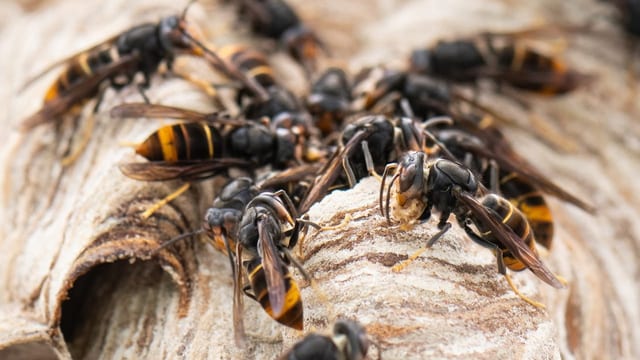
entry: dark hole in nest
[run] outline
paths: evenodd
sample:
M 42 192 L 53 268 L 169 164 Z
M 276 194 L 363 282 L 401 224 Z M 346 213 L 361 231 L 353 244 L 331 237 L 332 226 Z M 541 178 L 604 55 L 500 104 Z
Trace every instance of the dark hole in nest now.
M 63 336 L 68 345 L 73 358 L 89 358 L 101 353 L 111 337 L 119 336 L 113 330 L 132 328 L 131 324 L 143 320 L 146 327 L 155 323 L 156 308 L 169 306 L 169 303 L 161 305 L 162 299 L 172 298 L 159 295 L 164 288 L 177 293 L 174 286 L 165 286 L 172 281 L 155 261 L 139 261 L 131 264 L 127 261 L 117 261 L 117 262 L 95 266 L 87 273 L 77 279 L 69 291 L 67 300 L 63 301 L 60 326 Z M 150 334 L 144 331 L 134 333 L 141 338 L 131 339 L 142 345 L 151 342 L 152 338 L 144 338 Z

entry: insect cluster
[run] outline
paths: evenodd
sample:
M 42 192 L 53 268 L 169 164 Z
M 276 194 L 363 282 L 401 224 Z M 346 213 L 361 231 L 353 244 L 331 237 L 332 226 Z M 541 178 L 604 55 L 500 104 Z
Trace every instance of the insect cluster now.
M 520 293 L 506 271 L 531 270 L 538 278 L 555 288 L 563 288 L 566 282 L 543 263 L 535 246 L 551 247 L 554 231 L 553 217 L 544 197 L 551 195 L 591 213 L 594 207 L 561 188 L 516 153 L 494 119 L 501 115 L 490 111 L 459 89 L 480 80 L 489 80 L 500 86 L 551 96 L 569 93 L 590 81 L 592 77 L 570 68 L 563 60 L 526 45 L 527 38 L 546 36 L 542 30 L 502 33 L 483 33 L 465 39 L 445 40 L 408 54 L 406 69 L 364 68 L 353 75 L 345 68 L 319 66 L 331 56 L 325 44 L 283 0 L 235 0 L 233 5 L 255 35 L 276 41 L 302 67 L 310 83 L 308 94 L 300 98 L 280 83 L 265 53 L 240 43 L 212 49 L 195 27 L 186 20 L 187 9 L 181 15 L 162 18 L 158 23 L 139 25 L 54 65 L 65 68 L 46 93 L 42 108 L 21 124 L 25 131 L 76 113 L 79 106 L 96 97 L 96 113 L 105 88 L 137 87 L 147 102 L 122 104 L 108 110 L 112 118 L 172 118 L 181 122 L 159 128 L 134 149 L 144 160 L 120 165 L 121 172 L 128 177 L 142 181 L 183 180 L 185 185 L 215 176 L 229 178 L 204 216 L 200 229 L 159 245 L 159 252 L 181 239 L 202 234 L 229 259 L 234 285 L 233 310 L 236 342 L 244 344 L 243 303 L 245 296 L 258 302 L 267 314 L 282 325 L 303 330 L 303 302 L 299 286 L 290 269 L 293 265 L 309 283 L 314 280 L 292 251 L 309 227 L 324 228 L 305 217 L 308 210 L 331 190 L 349 188 L 366 176 L 380 178 L 379 211 L 391 223 L 421 223 L 429 220 L 434 210 L 438 215 L 438 232 L 424 244 L 429 248 L 451 227 L 450 214 L 472 241 L 491 250 L 496 256 L 497 268 L 517 295 L 537 308 L 544 306 Z M 163 62 L 171 73 L 175 57 L 185 55 L 200 57 L 229 79 L 239 113 L 222 108 L 212 114 L 148 102 L 145 90 Z M 370 343 L 365 331 L 355 320 L 337 320 L 332 336 L 310 335 L 282 356 L 287 359 L 363 359 Z M 179 195 L 178 191 L 143 214 L 147 217 L 164 204 Z M 214 92 L 217 85 L 198 83 Z M 393 268 L 398 271 L 408 264 L 402 263 Z M 134 80 L 141 73 L 143 82 Z

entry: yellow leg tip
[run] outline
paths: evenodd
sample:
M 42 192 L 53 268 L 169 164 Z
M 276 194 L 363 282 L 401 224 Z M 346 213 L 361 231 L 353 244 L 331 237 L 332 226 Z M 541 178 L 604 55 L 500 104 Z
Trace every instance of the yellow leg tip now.
M 401 271 L 414 261 L 426 251 L 428 249 L 425 247 L 418 250 L 411 255 L 405 260 L 398 264 L 394 266 L 393 266 L 391 270 L 396 273 Z
M 559 281 L 563 284 L 562 285 L 566 287 L 568 285 L 568 281 L 563 277 L 559 275 L 555 275 L 558 280 Z
M 82 135 L 82 138 L 78 146 L 68 155 L 62 158 L 61 161 L 62 166 L 68 166 L 74 164 L 80 156 L 88 145 L 94 129 L 95 125 L 95 118 L 92 114 L 88 116 L 87 123 Z
M 520 292 L 515 286 L 515 285 L 508 274 L 504 275 L 509 285 L 516 295 L 518 295 L 521 299 L 530 304 L 536 307 L 541 309 L 545 309 L 546 307 L 545 305 L 529 298 Z
M 159 201 L 155 203 L 143 212 L 141 213 L 140 217 L 145 220 L 152 216 L 155 212 L 176 198 L 189 189 L 191 183 L 186 183 L 175 191 L 166 197 Z
M 319 229 L 323 231 L 334 230 L 339 230 L 347 226 L 352 220 L 352 216 L 349 214 L 345 214 L 344 218 L 339 224 L 330 226 L 323 226 Z
M 522 294 L 521 299 L 537 308 L 542 309 L 546 309 L 546 306 L 543 304 L 539 302 L 533 300 L 523 295 Z
M 402 262 L 401 263 L 396 265 L 391 268 L 392 271 L 396 273 L 401 272 L 408 264 L 406 260 Z
M 146 220 L 150 217 L 158 210 L 167 203 L 163 203 L 159 202 L 154 204 L 143 212 L 141 213 L 140 217 L 142 220 Z
M 61 165 L 65 167 L 69 166 L 76 162 L 82 152 L 82 149 L 78 148 L 73 151 L 73 153 L 63 157 L 61 160 Z
M 382 182 L 382 176 L 377 173 L 378 172 L 372 171 L 371 171 L 370 175 L 375 178 L 378 182 Z

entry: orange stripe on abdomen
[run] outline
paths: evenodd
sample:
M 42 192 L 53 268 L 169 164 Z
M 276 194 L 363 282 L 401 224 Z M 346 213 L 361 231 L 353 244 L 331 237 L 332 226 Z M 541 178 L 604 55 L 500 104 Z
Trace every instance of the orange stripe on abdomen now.
M 253 293 L 267 314 L 275 320 L 282 324 L 299 330 L 303 330 L 303 308 L 299 289 L 287 267 L 284 264 L 282 268 L 284 275 L 286 292 L 283 307 L 280 315 L 275 318 L 269 299 L 264 270 L 261 263 L 257 259 L 248 265 L 247 270 Z
M 108 43 L 101 46 L 88 53 L 82 53 L 68 63 L 64 69 L 47 91 L 44 99 L 45 103 L 49 102 L 65 95 L 68 90 L 75 85 L 92 77 L 103 67 L 110 64 L 119 57 L 115 48 L 112 44 Z M 96 95 L 98 89 L 98 85 L 93 89 L 89 89 L 84 96 L 87 99 Z
M 178 157 L 174 144 L 174 127 L 177 125 L 170 125 L 162 127 L 152 134 L 140 144 L 136 148 L 136 153 L 146 158 L 151 161 L 176 161 Z

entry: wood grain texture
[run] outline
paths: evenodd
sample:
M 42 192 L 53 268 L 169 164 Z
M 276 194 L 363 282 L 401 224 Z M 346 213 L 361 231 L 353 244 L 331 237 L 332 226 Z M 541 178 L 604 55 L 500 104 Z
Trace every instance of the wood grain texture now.
M 627 83 L 627 66 L 631 61 L 625 36 L 610 20 L 616 14 L 604 4 L 588 0 L 565 2 L 545 0 L 529 4 L 510 1 L 336 1 L 306 2 L 290 1 L 334 50 L 331 62 L 352 68 L 384 62 L 401 66 L 411 48 L 475 31 L 517 29 L 540 22 L 580 24 L 598 14 L 604 14 L 591 33 L 569 35 L 566 55 L 571 65 L 597 76 L 595 83 L 571 96 L 553 99 L 518 94 L 531 105 L 527 111 L 506 96 L 494 95 L 492 87 L 480 83 L 480 101 L 514 119 L 505 131 L 517 150 L 555 181 L 598 207 L 596 217 L 554 199 L 549 200 L 557 223 L 553 249 L 543 257 L 546 265 L 569 280 L 569 289 L 555 291 L 527 272 L 513 276 L 522 291 L 547 305 L 547 310 L 533 309 L 515 296 L 497 273 L 492 254 L 472 243 L 456 228 L 402 273 L 391 273 L 390 267 L 416 250 L 435 229 L 432 222 L 406 232 L 387 227 L 376 206 L 377 183 L 369 179 L 352 191 L 333 196 L 309 212 L 312 220 L 335 225 L 347 210 L 356 218 L 345 230 L 310 234 L 303 246 L 305 266 L 318 284 L 319 292 L 302 281 L 306 328 L 324 331 L 335 317 L 358 318 L 381 347 L 384 359 L 413 358 L 633 359 L 640 356 L 640 266 L 640 195 L 637 177 L 640 172 L 640 108 Z M 26 135 L 15 130 L 21 120 L 37 109 L 54 72 L 20 95 L 15 91 L 29 75 L 55 61 L 142 21 L 152 21 L 181 9 L 172 1 L 123 1 L 95 2 L 71 1 L 26 2 L 37 6 L 1 5 L 4 16 L 0 23 L 0 67 L 4 84 L 0 89 L 4 128 L 0 133 L 2 178 L 0 247 L 0 358 L 243 358 L 272 359 L 303 335 L 274 324 L 255 303 L 247 301 L 245 319 L 250 341 L 245 350 L 234 347 L 231 316 L 231 272 L 226 258 L 202 241 L 187 241 L 151 260 L 149 248 L 200 225 L 201 214 L 213 198 L 213 181 L 198 185 L 146 222 L 137 216 L 144 207 L 178 187 L 179 183 L 149 184 L 126 179 L 117 169 L 117 163 L 136 160 L 131 149 L 117 145 L 122 141 L 140 141 L 160 125 L 162 121 L 109 119 L 107 110 L 114 104 L 141 99 L 133 88 L 107 93 L 91 141 L 79 161 L 67 168 L 58 161 L 86 125 L 86 120 L 38 127 Z M 266 46 L 247 35 L 233 19 L 233 10 L 217 1 L 203 1 L 194 5 L 189 15 L 217 45 L 240 41 Z M 204 110 L 214 109 L 201 92 L 180 80 L 155 76 L 149 94 L 152 101 Z M 277 54 L 271 58 L 282 79 L 301 93 L 306 89 L 301 72 L 285 55 Z M 186 67 L 202 69 L 197 62 L 184 61 Z M 632 63 L 638 71 L 640 59 Z

